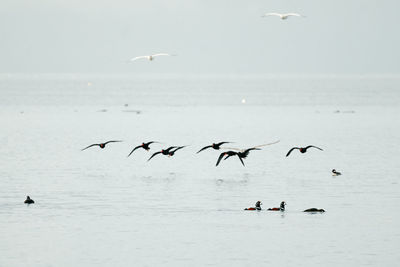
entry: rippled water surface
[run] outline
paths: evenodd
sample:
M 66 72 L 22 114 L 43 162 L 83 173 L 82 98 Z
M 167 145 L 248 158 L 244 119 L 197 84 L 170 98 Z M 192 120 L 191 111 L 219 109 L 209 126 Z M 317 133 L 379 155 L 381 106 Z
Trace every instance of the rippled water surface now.
M 160 76 L 131 77 L 120 75 L 0 75 L 0 82 L 0 237 L 0 266 L 334 266 L 395 266 L 399 260 L 400 238 L 399 144 L 400 138 L 400 78 L 396 76 L 318 76 L 263 77 L 205 76 L 198 77 Z M 245 148 L 276 141 L 281 142 L 250 153 L 244 168 L 236 158 L 231 158 L 215 166 L 220 151 L 209 150 L 196 154 L 201 147 L 219 141 L 231 141 L 230 147 Z M 287 202 L 286 212 L 251 212 L 242 210 L 252 205 L 260 199 L 264 208 L 275 207 L 283 200 Z M 187 145 L 172 157 L 157 156 L 147 163 L 150 153 L 171 145 Z M 292 146 L 304 146 L 309 144 L 321 147 L 325 151 L 311 150 L 304 154 L 295 151 L 286 159 L 285 154 Z M 151 147 L 151 151 L 137 150 L 127 159 L 130 150 L 142 141 L 161 141 Z M 104 150 L 96 147 L 81 151 L 87 145 L 108 140 L 120 140 L 124 142 L 108 144 Z M 325 214 L 307 214 L 300 211 L 313 207 L 326 209 Z M 28 194 L 37 202 L 29 206 L 22 203 Z M 343 176 L 331 177 L 333 167 L 342 172 Z

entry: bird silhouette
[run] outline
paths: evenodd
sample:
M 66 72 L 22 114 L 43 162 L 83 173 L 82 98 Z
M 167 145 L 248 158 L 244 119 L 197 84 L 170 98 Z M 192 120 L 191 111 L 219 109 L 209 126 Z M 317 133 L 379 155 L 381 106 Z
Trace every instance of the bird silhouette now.
M 320 150 L 322 151 L 324 150 L 320 148 L 312 145 L 310 145 L 306 147 L 294 147 L 290 149 L 286 155 L 287 158 L 293 150 L 297 149 L 302 153 L 306 153 L 308 149 L 312 147 Z
M 104 143 L 94 144 L 90 145 L 86 147 L 81 150 L 82 151 L 94 146 L 98 146 L 103 149 L 104 149 L 107 144 L 109 143 L 118 142 L 123 142 L 121 141 L 108 141 Z
M 212 148 L 216 150 L 219 150 L 221 145 L 228 143 L 232 143 L 230 142 L 222 142 L 218 143 L 213 143 L 212 145 L 206 146 L 199 150 L 197 153 L 199 153 L 204 150 L 210 148 Z
M 176 148 L 176 146 L 172 146 L 166 149 L 162 149 L 161 151 L 156 152 L 153 154 L 152 155 L 148 160 L 149 161 L 155 156 L 159 154 L 168 155 L 169 155 L 170 151 L 175 148 Z
M 146 151 L 150 150 L 150 149 L 149 145 L 153 143 L 158 143 L 154 141 L 152 141 L 150 142 L 144 143 L 144 142 L 140 145 L 135 147 L 129 154 L 127 157 L 128 157 L 136 150 L 140 148 L 142 148 L 146 150 Z

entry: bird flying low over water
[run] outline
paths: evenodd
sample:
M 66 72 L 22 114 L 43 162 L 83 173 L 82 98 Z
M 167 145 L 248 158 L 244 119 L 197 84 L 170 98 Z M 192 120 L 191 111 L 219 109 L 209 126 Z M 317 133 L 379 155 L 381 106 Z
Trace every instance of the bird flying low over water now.
M 220 142 L 218 143 L 213 143 L 212 145 L 206 146 L 199 150 L 197 153 L 199 153 L 204 150 L 210 148 L 214 148 L 212 149 L 219 150 L 221 147 L 220 146 L 227 143 L 232 143 L 230 142 Z
M 243 159 L 247 157 L 250 151 L 255 150 L 262 150 L 259 148 L 254 147 L 252 148 L 247 149 L 237 152 L 233 151 L 229 151 L 221 153 L 217 161 L 216 166 L 218 166 L 221 160 L 224 156 L 227 156 L 223 159 L 225 160 L 232 156 L 238 156 L 238 157 L 244 167 L 245 165 Z
M 115 141 L 108 141 L 104 143 L 94 144 L 90 145 L 86 147 L 81 150 L 82 151 L 94 146 L 98 146 L 103 149 L 104 149 L 107 144 L 109 143 L 118 142 L 123 142 L 118 140 L 117 140 Z
M 287 158 L 293 150 L 298 149 L 301 153 L 305 153 L 308 151 L 306 150 L 312 147 L 320 150 L 322 151 L 324 150 L 320 148 L 312 145 L 310 145 L 306 147 L 294 147 L 290 149 L 286 155 Z
M 267 13 L 262 16 L 262 17 L 273 16 L 277 16 L 281 18 L 279 19 L 285 20 L 289 18 L 290 16 L 301 17 L 306 17 L 297 13 Z
M 127 157 L 129 157 L 136 149 L 141 148 L 145 149 L 146 151 L 150 150 L 150 149 L 149 145 L 153 143 L 157 143 L 159 142 L 152 141 L 150 142 L 144 143 L 144 142 L 140 145 L 135 147 L 129 154 Z
M 224 156 L 228 156 L 225 159 L 231 156 L 238 155 L 238 152 L 232 151 L 227 151 L 222 153 L 221 153 L 219 157 L 218 158 L 216 165 L 217 167 Z M 244 167 L 244 163 L 243 160 L 239 157 L 238 157 L 241 162 L 243 165 Z
M 166 149 L 162 149 L 162 150 L 155 153 L 147 160 L 149 161 L 155 156 L 159 154 L 168 155 L 169 155 L 170 151 L 175 148 L 177 148 L 176 146 L 172 146 Z
M 150 61 L 154 60 L 155 57 L 162 56 L 174 56 L 176 55 L 172 55 L 167 53 L 159 53 L 155 54 L 142 56 L 138 56 L 131 59 L 129 60 L 131 61 L 135 61 L 139 59 L 148 59 Z

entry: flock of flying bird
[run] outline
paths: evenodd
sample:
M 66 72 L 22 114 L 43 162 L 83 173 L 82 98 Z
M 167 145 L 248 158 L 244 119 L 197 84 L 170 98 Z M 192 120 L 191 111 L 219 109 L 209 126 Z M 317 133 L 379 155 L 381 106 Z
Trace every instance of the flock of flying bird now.
M 243 161 L 249 155 L 250 151 L 257 150 L 261 150 L 260 146 L 261 147 L 278 143 L 279 140 L 272 143 L 260 145 L 245 149 L 231 148 L 225 148 L 227 149 L 231 149 L 220 154 L 215 165 L 218 166 L 223 158 L 225 160 L 233 156 L 237 156 L 244 167 L 245 165 Z M 170 146 L 170 147 L 163 149 L 152 154 L 148 160 L 149 161 L 157 155 L 161 154 L 169 157 L 173 156 L 178 151 L 186 147 L 187 146 Z M 287 152 L 286 157 L 290 155 L 293 150 L 299 150 L 300 153 L 306 153 L 308 149 L 313 148 L 317 149 L 322 151 L 324 149 L 311 145 L 304 147 L 293 147 Z M 128 155 L 128 157 L 131 156 L 134 151 L 141 148 L 147 151 L 151 150 L 150 149 L 150 145 L 154 143 L 160 143 L 155 141 L 148 142 L 144 142 L 140 145 L 134 147 Z M 230 143 L 231 142 L 220 142 L 205 146 L 196 153 L 199 153 L 207 149 L 211 148 L 215 150 L 220 150 L 222 145 Z M 120 140 L 112 140 L 102 143 L 98 143 L 92 144 L 82 149 L 82 151 L 95 146 L 99 146 L 103 150 L 107 144 L 112 143 L 119 142 L 123 142 Z

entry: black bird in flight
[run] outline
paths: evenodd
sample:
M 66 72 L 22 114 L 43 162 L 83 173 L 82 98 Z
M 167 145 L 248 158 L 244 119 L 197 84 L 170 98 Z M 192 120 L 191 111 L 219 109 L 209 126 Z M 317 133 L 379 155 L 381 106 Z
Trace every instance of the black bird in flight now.
M 231 156 L 239 155 L 238 154 L 238 152 L 232 151 L 228 151 L 221 153 L 217 161 L 216 165 L 217 167 L 224 156 L 228 156 L 225 159 Z M 238 157 L 242 164 L 244 165 L 244 164 L 243 160 L 239 157 Z
M 243 161 L 244 158 L 247 158 L 248 154 L 249 156 L 250 151 L 255 150 L 261 150 L 260 148 L 254 147 L 253 148 L 249 148 L 244 150 L 242 150 L 238 152 L 232 151 L 228 151 L 220 154 L 216 165 L 217 167 L 222 158 L 226 155 L 227 156 L 223 159 L 225 160 L 232 156 L 238 156 L 238 157 L 244 167 L 245 165 Z
M 155 156 L 159 154 L 168 155 L 169 155 L 171 150 L 175 148 L 176 148 L 176 146 L 172 146 L 166 149 L 163 149 L 160 151 L 154 153 L 148 160 L 149 161 Z
M 239 159 L 240 158 L 246 158 L 248 156 L 250 151 L 255 150 L 261 150 L 260 148 L 252 147 L 254 148 L 250 148 L 243 151 L 238 152 Z
M 127 157 L 129 157 L 136 149 L 141 148 L 145 149 L 146 151 L 150 150 L 150 149 L 149 145 L 153 143 L 158 143 L 154 141 L 152 141 L 150 142 L 144 143 L 144 141 L 141 145 L 137 146 L 131 151 Z
M 312 147 L 320 150 L 322 151 L 324 150 L 320 148 L 312 145 L 310 145 L 306 147 L 294 147 L 290 149 L 286 155 L 287 158 L 293 150 L 297 149 L 302 153 L 306 153 L 308 149 Z
M 181 146 L 179 147 L 178 147 L 175 149 L 169 152 L 168 157 L 169 155 L 169 157 L 174 155 L 176 151 L 177 151 L 187 146 Z
M 121 141 L 106 141 L 108 142 L 97 144 L 93 144 L 86 147 L 81 150 L 82 151 L 94 146 L 98 146 L 103 149 L 104 149 L 107 144 L 109 143 L 118 142 L 123 142 Z
M 204 150 L 210 148 L 212 148 L 216 150 L 219 150 L 221 145 L 228 143 L 232 143 L 230 142 L 222 142 L 218 143 L 213 143 L 212 145 L 206 146 L 199 150 L 197 153 L 199 153 Z

